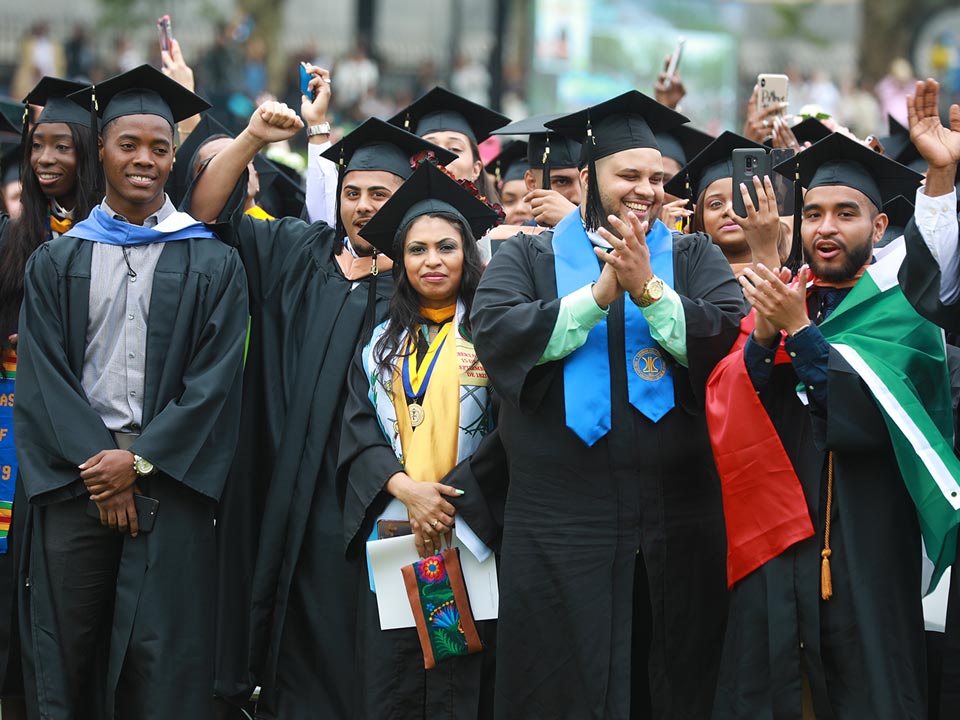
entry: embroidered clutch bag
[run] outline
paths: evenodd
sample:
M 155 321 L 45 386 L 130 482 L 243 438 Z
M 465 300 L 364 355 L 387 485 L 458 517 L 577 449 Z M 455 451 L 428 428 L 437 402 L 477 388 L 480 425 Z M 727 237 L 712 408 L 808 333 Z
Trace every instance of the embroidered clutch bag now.
M 424 656 L 425 669 L 433 669 L 437 662 L 447 658 L 480 652 L 483 648 L 476 629 L 463 577 L 457 548 L 450 548 L 438 554 L 428 557 L 401 568 Z

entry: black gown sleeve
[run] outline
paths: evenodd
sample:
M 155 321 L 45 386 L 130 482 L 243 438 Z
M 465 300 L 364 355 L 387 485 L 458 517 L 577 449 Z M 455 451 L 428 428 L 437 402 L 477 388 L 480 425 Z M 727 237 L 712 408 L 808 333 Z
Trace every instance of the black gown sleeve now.
M 685 315 L 688 365 L 686 376 L 697 410 L 703 406 L 706 382 L 718 362 L 726 356 L 739 333 L 739 323 L 745 312 L 745 303 L 741 289 L 728 263 L 717 246 L 703 233 L 678 237 L 675 246 L 675 289 L 681 297 Z M 677 394 L 683 399 L 686 392 Z
M 198 344 L 184 371 L 181 395 L 161 409 L 149 422 L 132 446 L 130 451 L 149 459 L 161 471 L 213 500 L 218 500 L 236 443 L 236 422 L 240 409 L 239 385 L 242 369 L 247 323 L 246 313 L 239 310 L 247 306 L 247 289 L 242 265 L 236 252 L 230 251 L 225 255 L 220 271 L 211 282 L 203 305 L 205 316 L 194 320 L 202 324 Z M 217 434 L 233 426 L 232 439 Z
M 86 492 L 80 479 L 78 466 L 102 450 L 116 446 L 112 436 L 98 415 L 89 404 L 77 373 L 72 369 L 67 353 L 67 332 L 62 323 L 63 311 L 60 305 L 61 279 L 48 247 L 45 243 L 27 261 L 24 279 L 24 298 L 19 322 L 17 396 L 14 411 L 15 442 L 26 496 L 32 502 L 43 504 L 76 496 Z
M 553 257 L 548 246 L 553 233 L 544 233 L 540 236 L 518 235 L 505 242 L 485 270 L 476 293 L 471 318 L 476 351 L 498 394 L 507 403 L 525 410 L 535 408 L 542 400 L 552 377 L 562 363 L 537 364 L 547 346 L 556 324 L 560 306 L 556 291 Z M 544 286 L 552 284 L 552 290 Z
M 370 533 L 375 519 L 386 507 L 392 498 L 383 488 L 391 476 L 404 470 L 382 430 L 374 407 L 368 397 L 370 385 L 358 350 L 347 374 L 347 397 L 343 418 L 337 474 L 337 490 L 343 510 L 344 537 L 348 556 L 359 552 Z
M 924 241 L 914 218 L 911 218 L 905 230 L 906 255 L 899 272 L 899 281 L 904 294 L 919 314 L 952 333 L 960 333 L 960 302 L 946 305 L 940 300 L 939 293 L 941 281 L 941 269 Z

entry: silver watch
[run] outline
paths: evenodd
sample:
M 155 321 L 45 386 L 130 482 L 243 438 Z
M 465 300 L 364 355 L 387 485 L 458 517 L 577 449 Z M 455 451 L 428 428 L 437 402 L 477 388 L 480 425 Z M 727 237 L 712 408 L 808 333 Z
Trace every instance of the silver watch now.
M 319 135 L 329 135 L 331 131 L 331 126 L 329 122 L 325 122 L 319 124 L 313 125 L 308 128 L 307 133 L 308 137 L 311 137 Z

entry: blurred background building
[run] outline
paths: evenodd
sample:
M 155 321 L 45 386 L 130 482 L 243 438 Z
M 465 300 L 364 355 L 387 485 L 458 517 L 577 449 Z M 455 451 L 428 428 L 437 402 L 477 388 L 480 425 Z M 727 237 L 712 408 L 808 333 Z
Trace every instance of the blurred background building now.
M 886 110 L 901 112 L 903 96 L 916 76 L 935 76 L 943 82 L 947 102 L 960 98 L 960 7 L 942 0 L 567 0 L 336 0 L 38 0 L 4 0 L 0 12 L 0 92 L 19 97 L 44 73 L 100 79 L 143 62 L 158 62 L 156 11 L 171 14 L 173 31 L 196 75 L 198 90 L 214 102 L 222 119 L 239 127 L 266 92 L 298 107 L 297 63 L 305 59 L 333 69 L 336 121 L 345 129 L 371 115 L 385 117 L 437 83 L 516 118 L 527 113 L 576 108 L 634 87 L 652 94 L 653 82 L 680 35 L 686 40 L 680 70 L 688 92 L 681 109 L 699 126 L 713 132 L 742 123 L 745 102 L 760 71 L 789 74 L 791 112 L 814 103 L 862 135 L 886 128 Z

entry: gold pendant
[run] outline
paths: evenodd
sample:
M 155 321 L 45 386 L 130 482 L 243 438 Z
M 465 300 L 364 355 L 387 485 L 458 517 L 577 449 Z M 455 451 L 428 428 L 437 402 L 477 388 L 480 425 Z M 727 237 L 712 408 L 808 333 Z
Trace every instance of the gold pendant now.
M 423 407 L 417 403 L 413 403 L 408 406 L 408 409 L 412 426 L 417 427 L 423 423 L 425 418 L 425 413 Z

